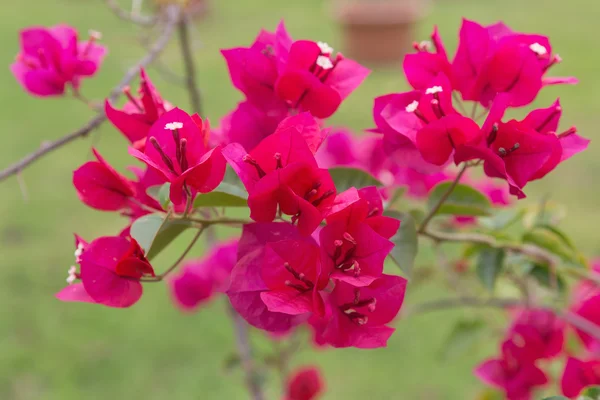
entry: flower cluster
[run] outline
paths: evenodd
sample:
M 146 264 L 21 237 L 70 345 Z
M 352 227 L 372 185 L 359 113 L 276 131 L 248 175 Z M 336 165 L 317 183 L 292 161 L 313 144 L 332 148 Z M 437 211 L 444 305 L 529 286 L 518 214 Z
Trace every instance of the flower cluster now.
M 558 127 L 562 109 L 558 100 L 551 107 L 534 110 L 523 120 L 504 120 L 504 114 L 509 107 L 517 107 L 530 104 L 544 85 L 577 82 L 572 78 L 545 78 L 549 68 L 560 61 L 560 57 L 553 54 L 548 38 L 538 35 L 531 35 L 514 32 L 500 22 L 486 27 L 464 19 L 460 32 L 460 42 L 454 59 L 451 63 L 436 28 L 432 36 L 433 46 L 428 42 L 414 45 L 418 52 L 407 56 L 404 62 L 404 71 L 413 91 L 376 98 L 374 108 L 375 131 L 382 133 L 386 152 L 407 165 L 425 172 L 441 170 L 452 161 L 457 165 L 464 162 L 481 163 L 487 176 L 506 180 L 512 194 L 520 198 L 525 197 L 522 189 L 530 181 L 542 178 L 559 164 L 587 147 L 589 141 L 578 136 L 575 127 L 560 131 Z M 456 92 L 462 96 L 462 100 L 475 102 L 471 116 L 465 116 L 463 102 L 454 103 Z M 476 115 L 477 104 L 485 108 L 480 116 Z M 488 114 L 480 126 L 477 121 Z
M 222 54 L 227 62 L 233 85 L 245 95 L 246 99 L 221 121 L 220 137 L 225 143 L 238 142 L 248 150 L 252 150 L 263 138 L 271 134 L 276 127 L 284 118 L 302 111 L 310 112 L 315 118 L 327 118 L 337 110 L 343 100 L 367 77 L 369 70 L 338 53 L 326 43 L 303 40 L 295 41 L 290 37 L 282 21 L 274 33 L 262 30 L 251 46 L 222 50 Z
M 485 383 L 504 391 L 508 400 L 523 400 L 530 399 L 534 389 L 547 384 L 549 379 L 544 371 L 537 365 L 540 361 L 553 359 L 563 352 L 565 323 L 551 311 L 542 309 L 515 310 L 515 317 L 501 345 L 500 357 L 486 360 L 475 369 L 475 374 Z

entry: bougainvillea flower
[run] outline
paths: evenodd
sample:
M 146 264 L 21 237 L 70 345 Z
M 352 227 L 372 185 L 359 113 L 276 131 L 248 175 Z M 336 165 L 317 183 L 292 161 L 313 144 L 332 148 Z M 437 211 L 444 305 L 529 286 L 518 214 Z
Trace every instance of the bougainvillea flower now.
M 290 48 L 292 44 L 292 40 L 286 30 L 285 25 L 281 22 L 274 33 L 262 30 L 252 45 L 248 48 L 242 47 L 220 50 L 226 61 L 233 85 L 244 94 L 249 102 L 263 112 L 269 114 L 273 112 L 278 115 L 287 113 L 288 108 L 284 101 L 275 93 L 275 84 L 279 74 L 278 69 L 286 62 Z
M 176 305 L 181 309 L 185 311 L 192 311 L 197 309 L 201 305 L 207 302 L 217 292 L 224 292 L 229 286 L 229 279 L 231 272 L 237 261 L 237 240 L 220 243 L 213 247 L 210 252 L 200 259 L 195 260 L 191 260 L 184 265 L 179 273 L 170 280 L 170 285 L 172 297 Z
M 123 210 L 131 205 L 132 199 L 135 195 L 135 187 L 133 182 L 120 174 L 102 158 L 100 154 L 94 149 L 92 149 L 94 155 L 98 161 L 90 161 L 84 164 L 73 173 L 73 183 L 82 202 L 91 207 L 99 210 L 112 211 Z
M 275 91 L 281 99 L 285 100 L 290 108 L 308 111 L 317 118 L 327 118 L 335 112 L 341 103 L 366 77 L 370 71 L 356 62 L 344 57 L 339 53 L 333 58 L 333 49 L 325 43 L 300 40 L 292 44 L 286 64 L 275 84 Z
M 298 324 L 306 320 L 306 316 L 298 316 L 277 312 L 270 312 L 261 298 L 261 294 L 269 289 L 262 277 L 262 267 L 267 243 L 276 242 L 282 240 L 296 240 L 301 238 L 296 228 L 288 223 L 278 222 L 280 223 L 256 223 L 244 225 L 241 237 L 238 244 L 237 262 L 231 274 L 231 282 L 227 294 L 234 309 L 250 324 L 258 328 L 271 332 L 286 332 Z
M 268 290 L 261 293 L 261 299 L 266 305 L 269 311 L 293 315 L 299 315 L 309 313 L 316 313 L 323 316 L 324 306 L 320 292 L 327 287 L 331 270 L 321 263 L 319 246 L 309 237 L 302 240 L 282 240 L 267 244 L 261 270 L 261 276 Z
M 370 187 L 359 190 L 352 188 L 337 196 L 326 217 L 327 225 L 319 233 L 320 242 L 323 253 L 323 262 L 329 270 L 333 270 L 332 278 L 350 283 L 356 286 L 367 286 L 381 275 L 385 259 L 393 247 L 393 243 L 387 240 L 396 233 L 400 225 L 400 221 L 382 215 L 383 206 L 380 194 L 375 187 Z
M 583 389 L 589 386 L 593 386 L 600 385 L 600 360 L 594 359 L 586 361 L 583 361 L 573 357 L 568 357 L 561 380 L 561 387 L 563 395 L 573 399 L 577 397 Z
M 600 294 L 597 290 L 591 291 L 584 296 L 579 296 L 580 299 L 578 303 L 573 304 L 572 309 L 574 313 L 596 325 L 600 324 Z M 591 335 L 575 327 L 576 333 L 590 352 L 595 353 L 600 353 L 600 342 Z
M 588 280 L 581 280 L 574 288 L 571 294 L 571 303 L 576 307 L 582 303 L 589 298 L 600 294 L 600 288 L 594 281 Z M 596 276 L 600 276 L 600 259 L 596 258 L 597 259 L 590 260 L 591 268 L 591 273 Z
M 548 384 L 548 376 L 532 362 L 519 362 L 509 354 L 504 354 L 503 358 L 486 360 L 475 368 L 474 373 L 481 381 L 493 387 L 503 390 L 506 396 L 507 400 L 530 400 L 534 389 Z
M 197 115 L 190 116 L 182 110 L 175 108 L 162 115 L 153 126 L 148 135 L 147 144 L 143 153 L 133 147 L 129 147 L 129 153 L 163 174 L 170 183 L 170 198 L 174 205 L 182 204 L 189 195 L 194 196 L 197 192 L 206 193 L 215 189 L 222 182 L 225 172 L 226 162 L 222 155 L 220 147 L 208 148 L 209 125 Z
M 402 277 L 383 274 L 369 286 L 358 288 L 344 282 L 338 282 L 326 303 L 326 312 L 325 317 L 313 315 L 309 321 L 314 330 L 316 342 L 321 345 L 327 344 L 339 348 L 343 347 L 372 348 L 385 347 L 389 338 L 394 333 L 394 328 L 387 326 L 397 315 L 402 305 L 406 287 L 406 280 Z
M 519 311 L 508 332 L 507 339 L 503 344 L 504 352 L 508 352 L 521 362 L 533 362 L 539 359 L 550 359 L 559 355 L 563 350 L 565 324 L 553 311 L 544 309 L 525 309 Z
M 313 155 L 323 140 L 323 133 L 314 119 L 307 112 L 283 120 L 275 132 L 263 140 L 256 148 L 248 153 L 240 144 L 234 143 L 224 148 L 223 153 L 244 184 L 249 193 L 248 204 L 251 212 L 250 217 L 257 222 L 268 222 L 274 220 L 278 209 L 284 214 L 293 216 L 292 220 L 303 234 L 311 234 L 323 219 L 322 213 L 335 198 L 335 186 L 327 170 L 318 168 Z
M 443 43 L 436 26 L 431 36 L 431 41 L 424 41 L 413 45 L 417 53 L 406 55 L 403 62 L 403 70 L 408 82 L 414 89 L 421 90 L 427 89 L 431 83 L 440 73 L 450 77 L 452 73 L 452 67 L 450 63 Z M 433 45 L 435 52 L 430 52 Z
M 82 248 L 79 260 L 81 271 L 76 277 L 82 280 L 80 284 L 75 284 L 73 288 L 67 287 L 57 294 L 57 298 L 64 301 L 75 301 L 92 302 L 112 307 L 130 307 L 140 299 L 143 291 L 140 279 L 147 276 L 155 276 L 154 270 L 144 255 L 143 251 L 135 240 L 119 236 L 114 237 L 100 237 Z
M 478 125 L 472 120 L 461 115 L 453 108 L 450 82 L 446 76 L 440 74 L 430 83 L 430 87 L 423 91 L 415 91 L 384 96 L 375 99 L 374 114 L 374 119 L 377 126 L 377 131 L 384 134 L 384 147 L 390 156 L 409 160 L 408 166 L 428 172 L 436 171 L 432 166 L 443 167 L 448 161 L 454 150 L 466 145 L 473 145 L 479 143 L 482 138 L 482 132 Z M 429 165 L 428 171 L 423 165 Z M 418 156 L 414 155 L 417 150 Z
M 74 28 L 64 25 L 58 25 L 50 28 L 34 27 L 25 29 L 20 32 L 20 40 L 21 50 L 10 68 L 17 81 L 31 94 L 37 96 L 53 96 L 62 95 L 65 91 L 67 83 L 71 85 L 74 90 L 78 90 L 82 78 L 93 76 L 98 69 L 107 50 L 95 42 L 101 37 L 98 32 L 90 31 L 90 38 L 83 42 L 78 42 L 77 32 Z
M 146 138 L 152 126 L 164 113 L 173 108 L 168 102 L 164 101 L 150 80 L 143 68 L 140 71 L 140 79 L 139 98 L 134 97 L 131 92 L 129 87 L 123 88 L 123 93 L 127 96 L 128 100 L 121 110 L 114 108 L 108 99 L 105 102 L 105 112 L 108 119 L 135 147 L 142 151 L 144 150 Z
M 482 26 L 475 22 L 464 19 L 460 31 L 460 41 L 452 66 L 453 87 L 462 93 L 463 99 L 477 101 L 488 108 L 497 93 L 508 93 L 510 106 L 523 106 L 532 102 L 545 84 L 577 83 L 575 78 L 544 78 L 544 74 L 561 59 L 558 55 L 554 55 L 547 36 L 524 34 L 512 31 L 501 22 L 488 26 Z
M 238 143 L 250 152 L 253 149 L 266 137 L 273 133 L 276 129 L 279 123 L 288 116 L 287 108 L 282 112 L 277 112 L 273 111 L 266 113 L 255 106 L 248 101 L 245 101 L 238 104 L 237 108 L 221 119 L 219 127 L 211 137 L 214 144 L 226 145 L 232 143 Z
M 325 384 L 320 372 L 316 367 L 303 367 L 296 370 L 288 379 L 286 395 L 283 400 L 316 400 L 325 390 Z

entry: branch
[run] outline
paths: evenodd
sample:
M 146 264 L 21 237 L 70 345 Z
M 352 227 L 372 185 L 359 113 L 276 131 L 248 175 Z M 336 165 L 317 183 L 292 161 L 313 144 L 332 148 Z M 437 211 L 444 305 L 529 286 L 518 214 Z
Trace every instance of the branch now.
M 439 200 L 435 206 L 430 210 L 429 214 L 425 217 L 418 230 L 419 234 L 420 233 L 424 232 L 428 224 L 451 194 L 458 184 L 463 175 L 466 171 L 470 164 L 465 163 L 454 180 L 451 185 L 448 189 Z
M 258 373 L 255 363 L 253 359 L 249 341 L 248 326 L 246 322 L 235 310 L 231 305 L 228 305 L 231 317 L 233 321 L 237 347 L 243 370 L 244 370 L 246 385 L 252 400 L 264 400 L 265 396 L 262 390 Z
M 101 112 L 91 119 L 85 126 L 54 141 L 43 143 L 39 149 L 6 168 L 0 172 L 0 181 L 20 172 L 40 158 L 80 137 L 85 137 L 106 120 L 106 116 Z M 123 88 L 127 86 L 139 73 L 139 69 L 151 63 L 167 45 L 173 33 L 175 26 L 179 20 L 180 10 L 179 6 L 170 6 L 165 9 L 167 20 L 164 30 L 147 54 L 135 65 L 129 69 L 119 84 L 110 92 L 109 99 L 112 102 L 116 101 L 122 93 Z
M 107 5 L 113 12 L 119 18 L 129 22 L 132 22 L 139 25 L 147 26 L 154 25 L 158 20 L 158 16 L 147 16 L 135 14 L 131 12 L 125 10 L 119 6 L 116 0 L 106 0 Z
M 189 38 L 188 25 L 189 23 L 184 16 L 179 23 L 178 28 L 178 35 L 185 68 L 185 79 L 186 85 L 190 98 L 190 102 L 194 113 L 201 114 L 202 110 L 201 97 L 196 78 L 196 69 L 192 51 L 192 46 Z
M 456 298 L 442 299 L 418 304 L 413 306 L 403 313 L 405 317 L 431 312 L 463 307 L 478 308 L 501 308 L 503 309 L 513 307 L 532 307 L 520 299 L 506 298 L 498 298 L 482 299 L 475 297 L 460 297 Z M 569 311 L 565 312 L 542 306 L 541 308 L 549 310 L 555 313 L 567 323 L 597 339 L 595 340 L 600 340 L 600 326 L 599 326 L 575 313 Z

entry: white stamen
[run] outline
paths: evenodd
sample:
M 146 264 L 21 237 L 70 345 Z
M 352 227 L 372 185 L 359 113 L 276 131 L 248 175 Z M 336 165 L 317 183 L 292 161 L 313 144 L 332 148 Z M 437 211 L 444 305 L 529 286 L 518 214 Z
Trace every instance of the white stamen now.
M 426 91 L 426 94 L 434 94 L 443 92 L 443 88 L 440 86 L 434 86 L 430 88 L 429 87 Z
M 88 33 L 90 37 L 95 39 L 96 40 L 100 40 L 102 37 L 102 33 L 98 31 L 94 30 L 89 30 Z
M 344 313 L 349 315 L 350 314 L 354 313 L 357 311 L 351 308 L 348 309 L 344 310 Z
M 411 113 L 416 111 L 419 105 L 419 102 L 416 100 L 414 100 L 414 101 L 407 105 L 405 109 L 407 113 L 408 112 L 412 112 Z
M 536 42 L 536 43 L 531 44 L 529 47 L 533 52 L 540 56 L 546 55 L 548 52 L 546 48 L 542 45 Z
M 316 64 L 320 67 L 325 70 L 331 69 L 333 68 L 333 64 L 328 56 L 318 56 L 317 61 L 316 59 Z
M 424 40 L 419 43 L 419 49 L 423 51 L 427 51 L 431 49 L 432 48 L 432 44 L 431 41 L 425 40 Z
M 78 259 L 83 253 L 84 247 L 82 243 L 79 243 L 74 253 L 75 258 Z
M 67 276 L 66 281 L 68 284 L 72 284 L 77 279 L 76 276 L 76 268 L 75 266 L 71 266 L 68 271 L 68 278 Z
M 323 54 L 327 54 L 328 55 L 332 53 L 333 53 L 334 49 L 325 42 L 318 41 L 317 44 Z
M 165 129 L 173 131 L 179 129 L 183 128 L 183 123 L 179 122 L 170 122 L 172 123 L 168 123 L 165 125 Z

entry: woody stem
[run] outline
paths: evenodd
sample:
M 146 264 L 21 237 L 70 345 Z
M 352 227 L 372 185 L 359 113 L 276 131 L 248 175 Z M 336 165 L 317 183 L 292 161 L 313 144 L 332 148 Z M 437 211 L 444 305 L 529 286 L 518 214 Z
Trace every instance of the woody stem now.
M 162 280 L 169 274 L 178 267 L 181 262 L 182 262 L 192 249 L 204 231 L 205 231 L 206 227 L 204 224 L 203 226 L 199 228 L 197 232 L 189 244 L 184 251 L 176 261 L 164 272 L 158 276 L 157 275 L 158 280 Z
M 460 180 L 466 171 L 470 164 L 465 163 L 452 183 L 446 192 L 442 196 L 439 200 L 426 216 L 418 229 L 418 233 L 424 233 L 429 223 L 444 203 L 449 197 L 458 184 Z
M 183 14 L 178 25 L 178 31 L 179 41 L 185 69 L 185 85 L 189 94 L 189 95 L 193 113 L 202 114 L 202 107 L 200 91 L 196 79 L 196 68 L 193 56 L 192 45 L 189 35 L 189 20 Z

